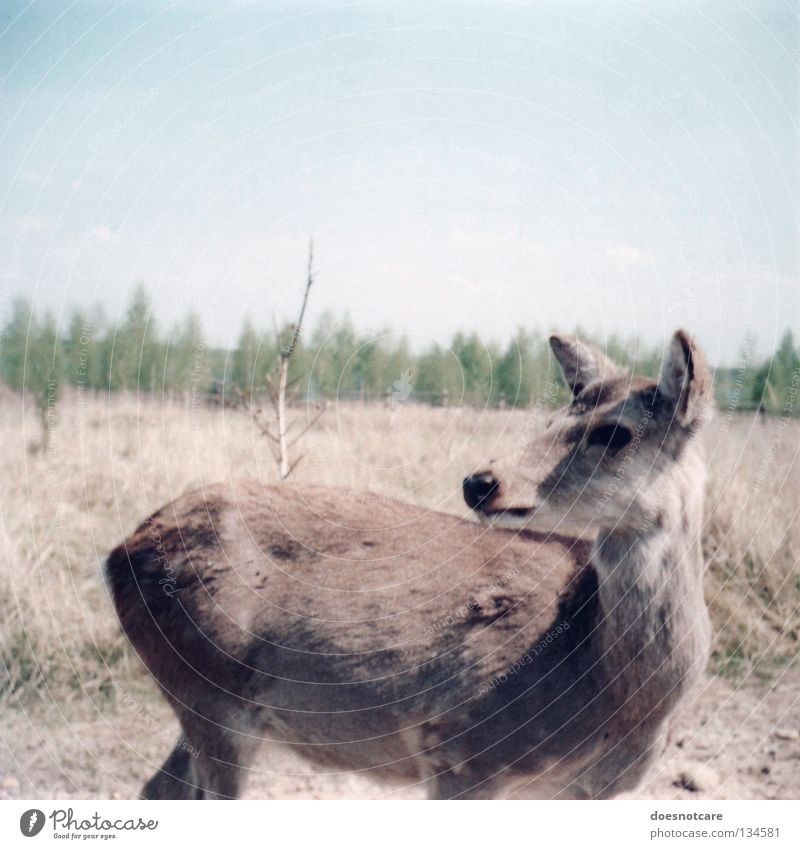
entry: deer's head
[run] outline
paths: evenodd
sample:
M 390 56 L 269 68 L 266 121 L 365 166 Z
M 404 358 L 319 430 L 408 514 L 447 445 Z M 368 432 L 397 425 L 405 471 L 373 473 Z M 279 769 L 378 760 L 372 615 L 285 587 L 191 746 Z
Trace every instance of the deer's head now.
M 672 338 L 658 381 L 632 376 L 597 349 L 573 338 L 554 335 L 549 342 L 573 396 L 570 405 L 551 414 L 511 457 L 492 462 L 463 481 L 465 502 L 480 516 L 499 525 L 589 538 L 602 529 L 633 530 L 658 519 L 659 504 L 685 489 L 685 479 L 693 467 L 690 459 L 695 435 L 708 413 L 711 397 L 711 377 L 701 353 L 687 332 L 679 331 Z

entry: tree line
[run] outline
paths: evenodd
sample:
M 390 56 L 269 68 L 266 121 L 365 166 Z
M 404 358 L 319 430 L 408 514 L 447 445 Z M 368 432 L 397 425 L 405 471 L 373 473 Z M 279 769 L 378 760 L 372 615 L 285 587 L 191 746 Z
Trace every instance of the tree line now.
M 199 398 L 209 403 L 235 403 L 240 397 L 256 398 L 264 391 L 280 360 L 280 340 L 290 336 L 291 327 L 257 328 L 246 318 L 234 350 L 208 346 L 199 317 L 191 313 L 173 328 L 163 329 L 153 314 L 145 287 L 135 288 L 122 319 L 114 325 L 105 320 L 101 309 L 75 311 L 64 324 L 49 313 L 37 316 L 26 299 L 16 298 L 0 335 L 0 376 L 10 390 L 24 391 L 35 400 L 45 425 L 65 385 L 87 392 L 130 392 Z M 304 400 L 335 399 L 398 402 L 412 401 L 435 405 L 476 405 L 529 407 L 537 403 L 559 403 L 566 396 L 544 336 L 522 327 L 506 345 L 484 340 L 475 332 L 457 332 L 448 346 L 433 345 L 422 351 L 413 351 L 405 338 L 389 331 L 369 334 L 359 333 L 350 321 L 325 313 L 312 329 L 302 335 L 290 362 L 289 379 L 295 396 Z M 760 363 L 751 361 L 752 340 L 746 341 L 739 366 L 716 372 L 717 401 L 721 407 L 753 409 L 776 413 L 795 412 L 800 379 L 800 353 L 788 329 L 773 356 Z M 614 337 L 602 342 L 610 357 L 655 378 L 660 365 L 661 351 Z

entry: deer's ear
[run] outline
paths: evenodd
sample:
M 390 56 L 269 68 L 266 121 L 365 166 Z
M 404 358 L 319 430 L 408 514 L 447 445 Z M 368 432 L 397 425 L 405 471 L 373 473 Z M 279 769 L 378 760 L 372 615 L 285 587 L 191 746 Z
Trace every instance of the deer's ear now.
M 572 337 L 551 334 L 549 340 L 552 351 L 560 365 L 565 380 L 575 397 L 587 386 L 598 381 L 614 379 L 624 374 L 624 370 L 614 363 L 597 348 Z
M 673 335 L 659 378 L 659 389 L 663 395 L 675 404 L 675 419 L 681 424 L 687 427 L 695 427 L 702 423 L 710 411 L 712 395 L 712 378 L 702 353 L 690 335 L 686 331 L 680 330 Z

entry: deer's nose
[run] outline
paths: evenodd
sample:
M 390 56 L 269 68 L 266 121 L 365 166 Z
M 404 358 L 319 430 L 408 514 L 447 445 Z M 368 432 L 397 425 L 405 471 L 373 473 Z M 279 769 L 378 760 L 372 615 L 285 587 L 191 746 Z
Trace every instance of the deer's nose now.
M 467 505 L 474 510 L 478 510 L 483 509 L 496 493 L 498 488 L 498 481 L 490 474 L 480 474 L 471 476 L 465 478 L 462 485 L 464 498 Z

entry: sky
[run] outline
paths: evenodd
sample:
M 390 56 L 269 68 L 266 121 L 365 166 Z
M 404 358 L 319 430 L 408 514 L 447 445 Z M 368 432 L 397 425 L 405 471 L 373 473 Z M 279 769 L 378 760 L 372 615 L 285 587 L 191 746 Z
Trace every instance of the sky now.
M 0 3 L 0 321 L 20 293 L 66 320 L 72 308 L 100 304 L 113 323 L 137 282 L 148 287 L 159 324 L 167 327 L 193 309 L 201 318 L 210 345 L 233 345 L 245 316 L 266 329 L 298 312 L 310 236 L 314 238 L 316 279 L 308 314 L 312 324 L 324 311 L 350 316 L 359 330 L 405 332 L 416 346 L 447 342 L 459 327 L 504 342 L 519 328 L 568 332 L 579 326 L 603 337 L 613 333 L 659 345 L 680 325 L 695 333 L 713 363 L 735 365 L 751 333 L 756 357 L 768 354 L 788 326 L 800 337 L 798 190 L 800 183 L 800 17 L 792 2 L 616 2 L 577 0 L 514 2 L 21 2 Z

